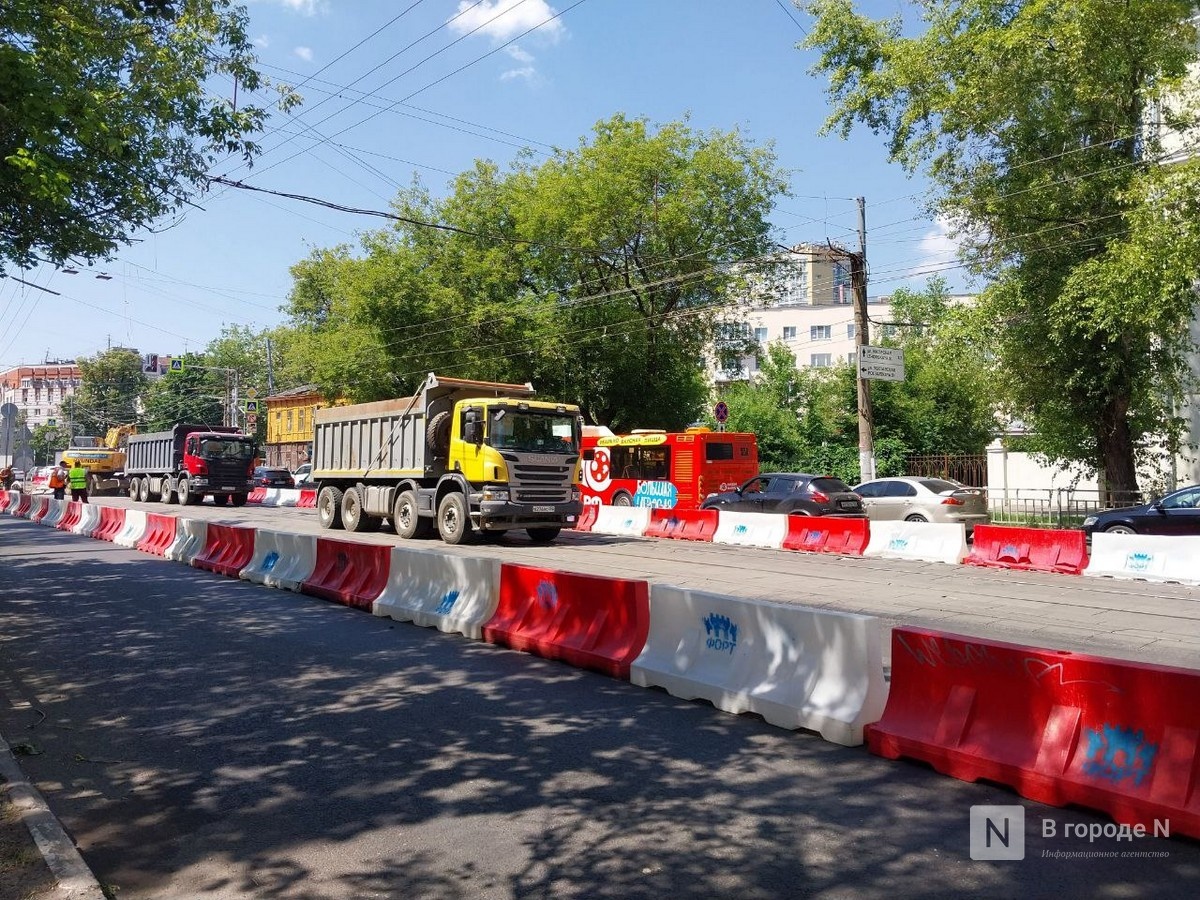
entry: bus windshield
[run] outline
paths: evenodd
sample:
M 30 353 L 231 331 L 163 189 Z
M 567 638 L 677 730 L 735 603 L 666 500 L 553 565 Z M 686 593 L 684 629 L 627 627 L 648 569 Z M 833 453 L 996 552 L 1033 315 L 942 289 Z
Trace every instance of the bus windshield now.
M 575 419 L 571 416 L 526 412 L 498 409 L 492 415 L 488 437 L 489 446 L 502 450 L 513 450 L 531 452 L 572 454 L 579 451 L 575 435 Z

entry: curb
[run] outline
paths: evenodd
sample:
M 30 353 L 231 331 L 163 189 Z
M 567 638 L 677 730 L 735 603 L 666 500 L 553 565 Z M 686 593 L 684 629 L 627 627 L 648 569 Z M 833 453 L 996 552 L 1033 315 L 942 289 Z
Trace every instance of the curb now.
M 58 881 L 57 896 L 71 900 L 105 900 L 105 896 L 99 883 L 56 817 L 51 811 L 39 791 L 27 781 L 4 738 L 0 735 L 0 774 L 7 782 L 5 789 L 11 802 L 21 813 L 21 818 L 31 834 L 52 874 Z

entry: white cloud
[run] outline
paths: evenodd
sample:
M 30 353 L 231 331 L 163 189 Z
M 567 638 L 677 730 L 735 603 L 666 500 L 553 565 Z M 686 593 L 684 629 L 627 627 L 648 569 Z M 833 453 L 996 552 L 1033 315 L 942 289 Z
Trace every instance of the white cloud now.
M 448 23 L 452 31 L 463 34 L 479 29 L 478 33 L 483 34 L 498 42 L 506 41 L 546 22 L 537 30 L 540 35 L 556 38 L 566 31 L 558 18 L 546 23 L 557 11 L 544 0 L 484 0 L 476 5 L 468 0 L 461 0 L 457 8 L 459 15 Z
M 282 5 L 305 16 L 312 16 L 322 9 L 324 5 L 323 0 L 276 0 Z
M 938 216 L 933 227 L 923 235 L 918 244 L 919 261 L 909 274 L 914 276 L 957 261 L 958 253 L 958 243 L 953 235 L 956 230 L 951 220 L 943 216 Z
M 260 48 L 264 49 L 270 46 L 270 40 L 268 35 L 264 34 L 257 37 L 253 40 L 254 45 Z
M 505 72 L 500 76 L 502 80 L 510 80 L 518 78 L 523 78 L 530 80 L 535 76 L 536 72 L 535 67 L 531 66 L 527 66 L 521 68 L 509 70 Z
M 297 46 L 293 51 L 294 55 L 307 62 L 311 62 L 313 59 L 313 52 L 311 48 L 303 46 Z
M 505 48 L 505 52 L 515 60 L 522 63 L 532 63 L 535 57 L 515 44 Z

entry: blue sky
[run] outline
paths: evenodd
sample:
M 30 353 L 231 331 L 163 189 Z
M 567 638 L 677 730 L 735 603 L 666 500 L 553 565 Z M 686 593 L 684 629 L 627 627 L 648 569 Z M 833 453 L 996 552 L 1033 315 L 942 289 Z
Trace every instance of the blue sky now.
M 319 0 L 251 0 L 247 7 L 262 69 L 270 78 L 297 86 L 306 101 L 288 117 L 276 113 L 262 142 L 267 151 L 250 173 L 231 159 L 212 170 L 263 188 L 315 196 L 353 207 L 386 210 L 392 195 L 417 177 L 436 194 L 479 157 L 507 166 L 526 145 L 540 155 L 559 147 L 575 147 L 597 121 L 620 112 L 662 124 L 688 115 L 694 128 L 740 129 L 754 143 L 773 142 L 781 165 L 791 171 L 792 198 L 782 198 L 772 219 L 785 243 L 831 240 L 856 245 L 856 195 L 866 197 L 872 297 L 925 281 L 911 274 L 944 267 L 952 259 L 944 228 L 921 213 L 924 184 L 887 162 L 882 139 L 860 129 L 847 141 L 817 135 L 828 111 L 823 82 L 807 73 L 816 56 L 795 49 L 811 20 L 785 0 Z M 356 242 L 356 233 L 381 227 L 385 222 L 266 195 L 217 188 L 180 216 L 104 262 L 74 274 L 42 268 L 23 277 L 61 296 L 0 280 L 0 367 L 95 354 L 112 344 L 163 354 L 202 349 L 228 323 L 260 328 L 279 324 L 290 284 L 289 267 L 315 248 Z M 876 17 L 910 12 L 900 0 L 865 0 L 859 8 Z M 953 289 L 964 288 L 960 269 L 946 271 Z M 212 90 L 232 94 L 233 84 L 213 81 Z

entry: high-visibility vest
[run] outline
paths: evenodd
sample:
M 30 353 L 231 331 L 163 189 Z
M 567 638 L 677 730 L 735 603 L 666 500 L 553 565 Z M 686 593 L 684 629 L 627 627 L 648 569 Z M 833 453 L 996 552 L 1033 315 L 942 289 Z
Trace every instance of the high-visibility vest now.
M 55 467 L 49 476 L 48 481 L 48 486 L 52 489 L 64 488 L 67 483 L 67 479 L 66 475 L 61 467 Z
M 69 472 L 70 485 L 72 490 L 85 490 L 87 486 L 87 470 L 80 466 L 74 466 Z

